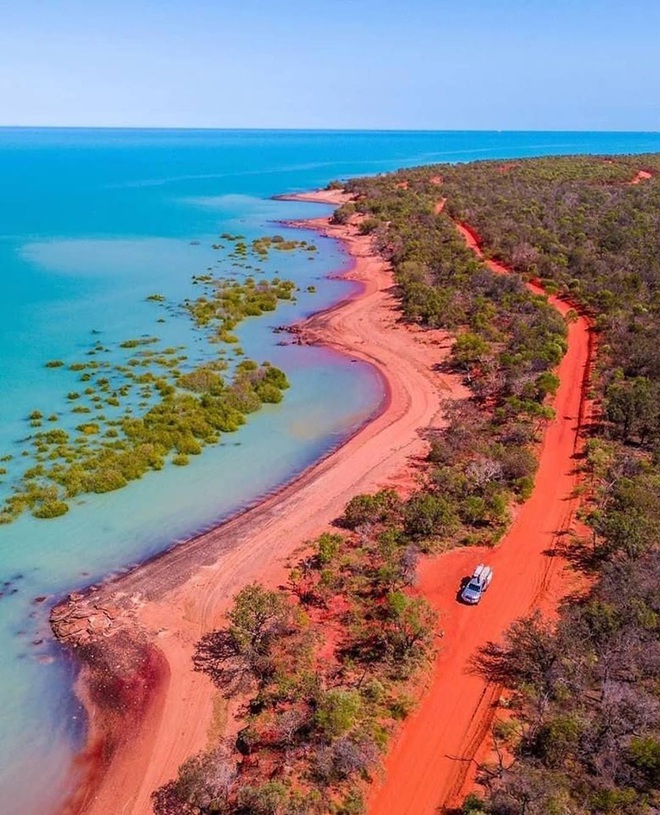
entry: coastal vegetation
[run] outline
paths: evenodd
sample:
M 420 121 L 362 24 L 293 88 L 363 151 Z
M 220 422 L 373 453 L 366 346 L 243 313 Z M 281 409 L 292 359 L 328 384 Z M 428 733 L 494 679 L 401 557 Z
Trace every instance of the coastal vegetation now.
M 588 157 L 520 161 L 505 167 L 489 161 L 466 168 L 441 168 L 447 212 L 476 231 L 489 255 L 568 297 L 590 313 L 599 334 L 597 363 L 592 386 L 598 409 L 586 447 L 584 469 L 588 486 L 582 514 L 590 535 L 570 543 L 565 553 L 589 578 L 590 589 L 564 603 L 556 627 L 533 615 L 514 624 L 502 643 L 491 643 L 478 660 L 487 678 L 508 688 L 507 707 L 493 729 L 496 760 L 482 766 L 479 777 L 486 789 L 485 797 L 469 796 L 463 811 L 496 815 L 537 815 L 553 812 L 645 814 L 657 811 L 660 776 L 659 603 L 660 473 L 658 469 L 660 370 L 658 363 L 658 283 L 660 269 L 660 156 Z
M 262 313 L 275 310 L 279 301 L 292 299 L 296 284 L 290 281 L 283 281 L 276 277 L 270 281 L 264 280 L 257 282 L 250 276 L 241 283 L 229 280 L 209 280 L 207 275 L 205 278 L 196 277 L 197 282 L 205 282 L 210 288 L 209 294 L 198 298 L 193 301 L 187 300 L 183 304 L 198 327 L 207 327 L 212 325 L 215 333 L 210 341 L 214 342 L 236 343 L 239 339 L 231 332 L 246 317 L 262 315 Z
M 473 795 L 465 802 L 464 813 L 496 815 L 563 813 L 608 813 L 626 815 L 646 815 L 657 811 L 660 782 L 660 723 L 658 699 L 659 656 L 658 649 L 660 609 L 657 587 L 660 559 L 657 549 L 658 500 L 655 488 L 655 512 L 647 512 L 643 520 L 656 526 L 655 546 L 633 557 L 599 556 L 598 566 L 592 566 L 595 585 L 587 595 L 565 605 L 556 628 L 535 615 L 518 621 L 507 631 L 503 643 L 491 644 L 479 656 L 480 670 L 488 679 L 508 688 L 506 713 L 497 719 L 493 732 L 495 758 L 479 767 L 478 779 L 487 792 L 483 798 Z M 602 544 L 610 545 L 610 537 L 603 537 Z
M 95 339 L 85 361 L 50 360 L 44 366 L 70 384 L 72 372 L 77 374 L 78 387 L 65 393 L 66 409 L 49 415 L 47 429 L 43 427 L 44 412 L 35 408 L 26 419 L 33 432 L 18 444 L 19 452 L 2 460 L 16 460 L 14 469 L 4 473 L 11 488 L 0 509 L 0 523 L 10 523 L 27 510 L 38 519 L 56 518 L 68 512 L 71 501 L 87 493 L 101 493 L 117 490 L 150 471 L 161 470 L 168 462 L 183 467 L 207 446 L 218 443 L 223 433 L 235 432 L 261 405 L 279 403 L 288 384 L 285 374 L 267 362 L 260 364 L 245 358 L 234 331 L 243 320 L 275 310 L 280 302 L 294 300 L 296 285 L 289 280 L 245 277 L 242 282 L 209 273 L 192 278 L 204 290 L 197 298 L 185 300 L 181 306 L 170 305 L 162 294 L 151 294 L 146 299 L 161 308 L 176 308 L 188 315 L 207 344 L 192 364 L 184 347 L 162 347 L 158 336 L 145 335 L 121 340 L 111 350 Z M 266 249 L 314 251 L 306 241 L 286 241 L 280 235 L 254 241 Z M 100 353 L 112 350 L 119 362 L 94 359 Z M 229 346 L 234 349 L 232 362 L 226 357 Z M 248 258 L 256 252 L 254 246 L 245 252 Z
M 346 187 L 356 198 L 338 210 L 333 218 L 357 217 L 368 223 L 376 248 L 389 259 L 393 267 L 403 314 L 409 321 L 433 328 L 445 328 L 456 335 L 449 366 L 463 375 L 473 394 L 471 401 L 446 404 L 447 429 L 430 436 L 429 468 L 424 488 L 408 500 L 404 513 L 404 533 L 416 539 L 431 540 L 444 547 L 458 543 L 496 543 L 508 525 L 512 502 L 524 500 L 531 494 L 536 466 L 535 448 L 545 421 L 554 414 L 549 402 L 559 383 L 553 371 L 566 350 L 566 323 L 544 298 L 529 291 L 520 277 L 498 275 L 489 270 L 467 246 L 446 213 L 436 211 L 441 190 L 431 179 L 436 177 L 437 169 L 425 169 L 350 181 Z
M 469 795 L 462 812 L 495 815 L 538 815 L 549 813 L 649 815 L 657 810 L 660 763 L 658 551 L 660 477 L 657 460 L 660 425 L 657 358 L 660 215 L 659 156 L 554 158 L 418 168 L 349 182 L 344 186 L 354 197 L 333 215 L 335 223 L 354 223 L 392 263 L 404 318 L 423 326 L 446 328 L 456 336 L 449 364 L 473 390 L 471 400 L 446 405 L 447 429 L 429 436 L 428 466 L 422 487 L 406 498 L 391 490 L 353 497 L 338 523 L 343 533 L 326 534 L 307 546 L 284 587 L 273 590 L 254 584 L 237 594 L 223 629 L 207 634 L 198 645 L 194 667 L 208 673 L 221 691 L 244 702 L 237 739 L 221 740 L 182 766 L 177 778 L 154 794 L 155 813 L 364 813 L 364 790 L 375 778 L 392 728 L 411 711 L 412 699 L 432 655 L 437 624 L 431 608 L 411 591 L 419 556 L 448 546 L 496 542 L 506 528 L 513 503 L 527 499 L 533 489 L 537 446 L 559 382 L 554 370 L 566 349 L 567 324 L 546 301 L 523 284 L 533 278 L 588 312 L 599 334 L 598 363 L 591 386 L 599 407 L 582 463 L 587 481 L 582 513 L 591 537 L 571 540 L 564 554 L 589 575 L 588 587 L 565 603 L 555 625 L 534 616 L 516 622 L 501 643 L 492 643 L 475 658 L 475 669 L 506 689 L 506 703 L 492 733 L 497 760 L 480 768 L 486 796 Z M 520 274 L 494 275 L 465 245 L 454 222 L 467 224 L 478 236 L 486 253 Z
M 291 568 L 287 587 L 271 591 L 258 584 L 247 585 L 235 598 L 224 628 L 206 635 L 196 647 L 195 668 L 208 674 L 224 696 L 242 698 L 246 711 L 234 745 L 222 741 L 182 766 L 177 779 L 154 794 L 156 815 L 195 813 L 359 813 L 364 811 L 364 786 L 375 775 L 392 730 L 410 712 L 420 671 L 433 654 L 437 619 L 424 598 L 412 598 L 406 590 L 413 580 L 416 555 L 404 537 L 396 536 L 383 522 L 372 524 L 371 534 L 326 534 L 309 544 L 303 557 Z
M 495 481 L 508 471 L 523 496 L 530 489 L 534 466 L 530 455 L 538 424 L 551 413 L 546 402 L 559 384 L 552 370 L 565 349 L 565 333 L 556 312 L 532 293 L 521 294 L 521 279 L 538 279 L 547 291 L 556 291 L 589 312 L 599 335 L 597 368 L 592 386 L 603 412 L 587 448 L 595 492 L 588 520 L 597 537 L 612 524 L 602 519 L 622 501 L 618 522 L 627 517 L 636 534 L 620 529 L 620 547 L 644 537 L 646 547 L 657 544 L 657 533 L 629 519 L 642 515 L 616 496 L 617 469 L 628 461 L 625 484 L 647 493 L 654 481 L 660 426 L 660 368 L 658 364 L 658 279 L 660 275 L 660 156 L 627 157 L 574 157 L 434 166 L 349 182 L 347 187 L 357 198 L 348 207 L 379 223 L 373 230 L 376 245 L 392 260 L 406 317 L 419 323 L 447 327 L 457 335 L 452 354 L 453 365 L 463 372 L 474 393 L 473 405 L 452 409 L 459 412 L 477 409 L 461 435 L 469 439 L 471 430 L 483 441 L 500 441 L 506 453 Z M 486 255 L 519 272 L 520 278 L 487 274 L 457 234 L 454 222 L 465 224 L 478 235 Z M 439 459 L 453 434 L 453 418 L 450 413 L 450 429 L 432 444 L 431 461 Z
M 539 815 L 551 812 L 644 814 L 656 811 L 660 749 L 658 611 L 660 505 L 657 455 L 659 432 L 658 306 L 660 189 L 654 177 L 660 170 L 658 156 L 617 158 L 588 157 L 521 161 L 506 165 L 489 161 L 463 167 L 437 167 L 398 174 L 422 197 L 446 198 L 443 212 L 474 230 L 489 256 L 565 295 L 590 313 L 600 336 L 592 394 L 602 407 L 586 447 L 585 471 L 590 487 L 583 515 L 591 531 L 589 540 L 573 541 L 564 553 L 590 576 L 592 589 L 566 602 L 556 628 L 534 616 L 515 623 L 502 644 L 492 643 L 475 661 L 488 680 L 509 688 L 508 705 L 494 728 L 495 761 L 481 767 L 480 778 L 488 791 L 484 799 L 472 795 L 465 801 L 464 812 L 498 815 Z M 641 184 L 631 184 L 641 167 L 647 176 Z M 471 338 L 468 350 L 484 348 Z M 405 279 L 403 297 L 411 289 Z
M 565 602 L 557 627 L 546 624 L 537 615 L 517 622 L 501 644 L 493 643 L 474 662 L 489 680 L 508 687 L 508 702 L 493 730 L 495 760 L 480 769 L 486 797 L 468 796 L 463 812 L 496 815 L 540 815 L 553 812 L 646 814 L 656 811 L 660 747 L 658 616 L 660 501 L 658 462 L 660 373 L 658 366 L 658 280 L 660 276 L 660 156 L 626 157 L 574 157 L 420 168 L 373 181 L 366 179 L 348 185 L 359 196 L 353 207 L 371 218 L 375 209 L 396 221 L 397 208 L 410 214 L 410 198 L 426 201 L 427 213 L 442 198 L 442 212 L 436 220 L 465 224 L 477 235 L 486 255 L 568 299 L 590 314 L 599 336 L 591 393 L 598 407 L 586 447 L 583 472 L 588 485 L 581 514 L 590 531 L 588 540 L 572 540 L 563 553 L 588 575 L 591 589 Z M 412 279 L 400 265 L 405 243 L 392 241 L 391 229 L 377 226 L 375 237 L 394 260 L 405 311 L 414 319 L 432 324 L 439 318 L 433 286 L 437 270 L 428 264 Z M 453 359 L 481 366 L 490 338 L 465 315 L 459 291 L 446 299 L 450 316 L 439 320 L 458 332 Z M 501 414 L 501 398 L 490 389 L 483 401 L 480 384 L 476 383 L 476 403 L 496 418 Z M 413 246 L 414 259 L 425 252 L 420 218 Z M 551 393 L 557 382 L 545 370 L 538 389 Z M 496 367 L 500 379 L 506 366 Z

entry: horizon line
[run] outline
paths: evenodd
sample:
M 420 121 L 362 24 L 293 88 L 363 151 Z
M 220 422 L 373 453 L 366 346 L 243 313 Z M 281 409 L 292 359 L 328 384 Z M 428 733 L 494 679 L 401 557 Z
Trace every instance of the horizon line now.
M 135 125 L 81 125 L 14 124 L 10 125 L 0 125 L 0 130 L 95 130 L 118 131 L 180 131 L 184 132 L 197 131 L 262 132 L 353 133 L 524 133 L 594 133 L 660 135 L 660 130 L 581 129 L 571 128 L 565 129 L 553 128 L 549 129 L 456 128 L 394 128 L 352 127 L 346 128 L 336 127 L 315 128 L 311 127 L 243 127 L 197 126 Z

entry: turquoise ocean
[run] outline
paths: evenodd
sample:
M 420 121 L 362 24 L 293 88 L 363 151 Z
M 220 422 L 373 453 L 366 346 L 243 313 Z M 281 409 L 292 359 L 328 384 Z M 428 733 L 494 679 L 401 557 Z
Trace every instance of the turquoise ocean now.
M 43 522 L 26 515 L 0 529 L 0 804 L 4 815 L 48 815 L 62 801 L 73 756 L 85 740 L 85 718 L 72 692 L 76 666 L 49 636 L 48 609 L 61 594 L 86 586 L 170 547 L 174 542 L 221 521 L 291 479 L 340 443 L 376 411 L 383 396 L 383 384 L 372 369 L 328 350 L 280 344 L 282 336 L 271 330 L 334 304 L 352 291 L 350 283 L 326 277 L 347 267 L 349 260 L 337 243 L 277 223 L 331 212 L 328 207 L 271 200 L 275 195 L 323 187 L 329 180 L 436 162 L 578 153 L 632 153 L 660 151 L 659 133 L 370 132 L 0 129 L 0 455 L 19 455 L 31 430 L 27 416 L 35 409 L 46 415 L 66 410 L 66 394 L 77 386 L 78 374 L 68 370 L 100 342 L 110 363 L 126 362 L 120 343 L 128 338 L 156 334 L 164 345 L 185 347 L 191 363 L 209 354 L 208 345 L 176 304 L 199 293 L 190 280 L 210 268 L 219 275 L 244 275 L 211 246 L 224 231 L 252 238 L 275 234 L 313 241 L 319 248 L 312 262 L 306 253 L 273 253 L 263 265 L 264 275 L 293 279 L 300 288 L 295 302 L 243 323 L 237 332 L 246 355 L 258 361 L 267 359 L 285 370 L 292 384 L 283 402 L 252 415 L 245 426 L 183 467 L 168 466 L 115 493 L 82 497 L 63 518 Z M 156 291 L 174 305 L 163 310 L 145 299 Z M 0 477 L 0 499 L 11 489 L 11 473 Z M 43 367 L 54 358 L 66 364 L 55 371 Z

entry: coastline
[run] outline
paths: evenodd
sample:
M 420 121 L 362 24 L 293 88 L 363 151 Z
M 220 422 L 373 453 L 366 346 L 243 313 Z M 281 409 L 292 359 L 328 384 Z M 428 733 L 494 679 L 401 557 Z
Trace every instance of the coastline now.
M 462 398 L 468 394 L 457 378 L 439 373 L 436 366 L 448 353 L 452 342 L 445 331 L 419 329 L 401 324 L 392 291 L 393 279 L 385 261 L 371 250 L 371 238 L 359 235 L 355 225 L 331 225 L 326 217 L 296 222 L 343 242 L 353 261 L 342 277 L 362 283 L 362 289 L 328 310 L 309 317 L 295 329 L 305 342 L 325 345 L 372 364 L 382 375 L 387 392 L 378 412 L 341 445 L 275 493 L 221 525 L 176 546 L 144 564 L 53 609 L 53 626 L 61 641 L 77 646 L 83 665 L 76 689 L 88 712 L 88 743 L 74 770 L 82 782 L 61 811 L 67 815 L 98 815 L 121 808 L 122 815 L 149 815 L 151 791 L 173 777 L 183 760 L 208 745 L 207 734 L 214 717 L 215 690 L 206 677 L 192 672 L 191 658 L 194 645 L 203 633 L 218 626 L 233 594 L 255 578 L 274 586 L 285 575 L 285 558 L 306 541 L 328 528 L 354 494 L 390 485 L 405 490 L 415 483 L 416 465 L 427 449 L 420 430 L 441 426 L 441 403 L 445 397 Z M 345 192 L 328 191 L 282 197 L 337 206 L 350 198 Z M 117 706 L 117 685 L 128 692 Z

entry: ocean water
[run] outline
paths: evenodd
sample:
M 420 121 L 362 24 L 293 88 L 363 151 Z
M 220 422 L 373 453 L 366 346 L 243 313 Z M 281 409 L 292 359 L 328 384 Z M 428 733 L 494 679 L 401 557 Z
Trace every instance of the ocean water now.
M 85 719 L 71 691 L 76 668 L 51 639 L 47 623 L 49 605 L 64 592 L 82 587 L 170 546 L 174 542 L 223 519 L 296 475 L 347 437 L 376 410 L 383 395 L 382 383 L 371 368 L 324 349 L 279 345 L 274 325 L 291 323 L 348 295 L 352 285 L 326 276 L 347 266 L 342 247 L 303 230 L 286 228 L 275 222 L 330 212 L 328 207 L 270 200 L 273 195 L 324 186 L 329 180 L 432 162 L 579 153 L 634 153 L 660 150 L 659 134 L 595 133 L 193 131 L 0 129 L 0 455 L 21 452 L 21 442 L 31 431 L 26 416 L 36 408 L 46 414 L 65 410 L 65 394 L 76 387 L 78 373 L 43 368 L 48 359 L 81 362 L 97 340 L 110 349 L 105 359 L 125 362 L 119 343 L 129 337 L 156 334 L 165 345 L 184 345 L 192 359 L 203 359 L 209 347 L 177 308 L 162 310 L 144 298 L 159 291 L 173 304 L 196 293 L 190 278 L 211 268 L 222 274 L 242 273 L 210 247 L 223 231 L 254 237 L 275 232 L 312 241 L 320 248 L 313 262 L 303 253 L 276 253 L 264 265 L 265 275 L 294 279 L 301 289 L 296 302 L 242 324 L 237 333 L 248 357 L 270 361 L 286 370 L 292 385 L 281 404 L 264 408 L 241 429 L 182 468 L 169 466 L 116 493 L 83 497 L 64 518 L 44 522 L 25 516 L 0 531 L 0 801 L 4 815 L 44 815 L 55 810 L 64 793 L 72 758 L 84 738 Z M 0 495 L 11 487 L 5 476 Z

